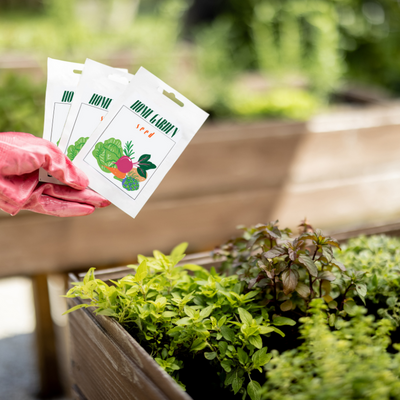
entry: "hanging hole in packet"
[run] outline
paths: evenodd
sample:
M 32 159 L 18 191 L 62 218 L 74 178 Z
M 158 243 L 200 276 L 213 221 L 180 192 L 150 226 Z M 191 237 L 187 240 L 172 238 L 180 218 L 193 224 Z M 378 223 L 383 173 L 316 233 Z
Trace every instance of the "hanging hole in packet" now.
M 75 69 L 74 68 L 73 73 L 78 74 L 82 74 L 82 70 Z
M 159 90 L 160 92 L 172 101 L 181 107 L 185 106 L 184 105 L 184 103 L 180 101 L 180 100 L 176 98 L 175 94 L 172 92 L 170 92 L 170 93 L 160 87 Z

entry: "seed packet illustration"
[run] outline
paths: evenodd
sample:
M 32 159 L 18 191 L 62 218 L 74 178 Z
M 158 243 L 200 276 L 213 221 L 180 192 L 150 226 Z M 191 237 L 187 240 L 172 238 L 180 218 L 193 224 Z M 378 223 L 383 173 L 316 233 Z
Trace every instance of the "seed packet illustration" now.
M 59 142 L 71 105 L 84 65 L 84 64 L 69 62 L 48 58 L 46 97 L 45 102 L 45 112 L 43 138 L 48 140 L 56 144 Z M 40 168 L 39 177 L 40 181 L 57 183 L 59 182 L 44 170 Z
M 111 105 L 126 89 L 133 76 L 127 72 L 87 59 L 84 66 L 80 81 L 75 93 L 73 102 L 65 124 L 59 145 L 60 149 L 73 161 L 90 136 L 106 115 Z
M 86 173 L 90 182 L 90 187 L 105 197 L 129 215 L 134 218 L 149 198 L 207 118 L 208 114 L 145 69 L 141 67 L 124 93 L 115 103 L 102 122 L 91 136 L 73 162 Z

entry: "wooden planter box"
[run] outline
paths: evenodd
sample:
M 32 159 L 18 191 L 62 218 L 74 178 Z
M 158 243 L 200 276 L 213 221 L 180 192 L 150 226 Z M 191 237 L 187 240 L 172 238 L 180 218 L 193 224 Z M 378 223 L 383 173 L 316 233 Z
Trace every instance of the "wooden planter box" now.
M 109 317 L 95 315 L 88 309 L 81 309 L 69 314 L 69 327 L 71 354 L 72 392 L 75 399 L 87 400 L 192 400 L 190 396 L 182 390 L 168 374 L 162 370 L 154 360 L 119 323 Z M 119 279 L 133 271 L 126 267 L 120 267 L 96 272 L 96 277 L 105 281 L 112 279 Z M 186 257 L 184 261 L 206 266 L 217 265 L 220 263 L 212 261 L 207 252 Z M 72 307 L 83 302 L 79 299 L 68 299 L 68 306 Z M 70 273 L 70 282 L 83 279 L 84 274 L 76 275 Z
M 72 391 L 76 399 L 83 400 L 129 400 L 133 399 L 142 400 L 191 400 L 190 396 L 181 390 L 177 384 L 171 379 L 125 329 L 120 324 L 110 317 L 94 315 L 89 309 L 81 309 L 69 314 L 69 329 L 71 352 Z M 350 231 L 346 230 L 338 231 L 333 235 L 341 242 L 360 235 L 386 234 L 390 236 L 400 236 L 400 223 L 387 225 L 375 226 Z M 208 268 L 212 266 L 219 267 L 221 263 L 213 260 L 208 252 L 187 255 L 181 264 L 190 262 Z M 96 277 L 104 281 L 117 280 L 133 271 L 127 267 L 119 267 L 96 272 Z M 75 282 L 83 280 L 85 273 L 76 275 L 71 272 L 69 282 Z M 72 307 L 82 303 L 80 299 L 68 299 L 68 308 Z

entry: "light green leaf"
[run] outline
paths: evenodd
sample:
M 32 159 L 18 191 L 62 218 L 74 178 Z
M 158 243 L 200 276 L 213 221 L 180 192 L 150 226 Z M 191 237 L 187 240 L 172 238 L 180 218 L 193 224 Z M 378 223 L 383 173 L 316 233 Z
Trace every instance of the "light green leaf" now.
M 297 323 L 295 321 L 289 318 L 280 316 L 276 316 L 278 317 L 273 318 L 273 322 L 272 322 L 275 326 L 279 326 L 288 325 L 293 326 Z
M 254 380 L 250 382 L 247 387 L 247 392 L 252 400 L 260 400 L 261 398 L 261 388 L 260 384 L 256 381 L 254 381 Z
M 253 317 L 252 316 L 248 311 L 244 309 L 239 307 L 238 310 L 240 318 L 240 321 L 241 319 L 242 323 L 246 323 L 249 325 L 251 325 Z
M 197 271 L 203 271 L 204 269 L 204 268 L 198 265 L 194 264 L 187 264 L 183 265 L 183 268 L 194 272 Z
M 146 277 L 148 273 L 147 263 L 144 259 L 137 269 L 136 273 L 134 276 L 135 281 L 138 282 L 142 282 Z
M 82 308 L 86 308 L 90 306 L 86 304 L 80 304 L 78 305 L 73 307 L 62 314 L 63 315 L 65 315 L 74 311 Z
M 250 336 L 248 339 L 251 344 L 257 348 L 260 349 L 262 348 L 262 340 L 260 335 L 255 335 L 257 336 Z
M 176 325 L 185 326 L 189 324 L 190 324 L 191 318 L 189 317 L 185 317 L 183 318 L 178 320 L 174 322 Z
M 257 351 L 253 354 L 252 359 L 254 366 L 254 368 L 262 367 L 270 361 L 272 357 L 272 355 L 271 353 L 267 354 L 267 347 L 265 347 Z
M 194 318 L 195 316 L 195 310 L 189 306 L 185 306 L 184 309 L 185 314 L 189 316 L 190 318 Z
M 365 297 L 367 293 L 367 286 L 365 284 L 361 283 L 357 283 L 356 286 L 356 290 L 359 296 L 361 297 Z
M 188 243 L 186 242 L 182 242 L 184 243 L 181 243 L 172 249 L 171 254 L 170 254 L 172 257 L 184 255 L 185 252 L 188 246 Z
M 96 312 L 97 315 L 111 316 L 115 316 L 117 315 L 113 309 L 109 308 Z
M 162 314 L 163 317 L 166 318 L 171 318 L 179 314 L 175 313 L 177 312 L 168 311 L 164 311 Z
M 217 355 L 217 353 L 215 352 L 205 352 L 204 354 L 205 358 L 209 360 L 213 360 Z
M 211 313 L 213 309 L 213 305 L 209 306 L 201 310 L 200 315 L 201 319 L 202 317 L 203 319 L 208 317 Z

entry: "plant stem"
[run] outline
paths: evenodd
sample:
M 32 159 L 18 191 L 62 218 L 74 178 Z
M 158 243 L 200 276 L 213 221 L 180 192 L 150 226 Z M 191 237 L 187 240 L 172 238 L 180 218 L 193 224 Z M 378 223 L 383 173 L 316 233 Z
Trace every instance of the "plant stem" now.
M 276 278 L 275 274 L 273 279 L 274 287 L 274 299 L 275 309 L 275 313 L 277 310 L 277 295 L 276 282 Z
M 323 282 L 322 278 L 320 281 L 319 288 L 320 296 L 319 296 L 321 299 L 322 295 L 322 280 Z M 324 265 L 322 265 L 321 271 L 322 273 L 324 269 Z
M 347 288 L 344 293 L 342 302 L 341 303 L 340 308 L 341 312 L 343 310 L 344 302 L 346 298 L 346 295 L 349 290 L 354 284 L 353 281 Z

